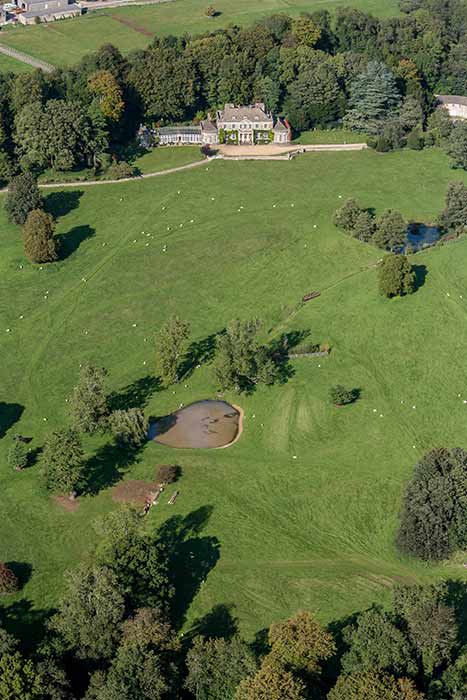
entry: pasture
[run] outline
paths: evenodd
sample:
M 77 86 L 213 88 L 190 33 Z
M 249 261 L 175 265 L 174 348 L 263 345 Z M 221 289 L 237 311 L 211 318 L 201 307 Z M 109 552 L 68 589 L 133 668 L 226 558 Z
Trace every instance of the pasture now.
M 324 9 L 331 11 L 350 4 L 347 0 L 261 0 L 252 4 L 246 0 L 240 0 L 233 4 L 228 0 L 219 0 L 214 5 L 219 15 L 214 18 L 207 17 L 205 11 L 208 3 L 203 0 L 174 0 L 156 5 L 137 6 L 93 11 L 79 18 L 26 27 L 16 27 L 2 32 L 1 42 L 59 67 L 75 64 L 87 53 L 97 50 L 104 43 L 114 44 L 125 54 L 133 50 L 145 48 L 150 42 L 153 35 L 163 36 L 170 34 L 179 35 L 186 33 L 197 34 L 235 24 L 246 25 L 273 13 L 283 12 L 292 15 Z M 352 6 L 379 16 L 389 17 L 398 13 L 397 0 L 353 0 Z
M 409 220 L 432 222 L 441 208 L 448 181 L 466 176 L 450 169 L 443 153 L 433 149 L 422 152 L 306 154 L 290 162 L 215 162 L 192 171 L 126 184 L 46 191 L 47 207 L 56 214 L 66 258 L 54 265 L 32 266 L 25 261 L 19 229 L 7 223 L 1 211 L 2 253 L 0 260 L 0 462 L 1 560 L 16 562 L 24 573 L 23 591 L 1 603 L 7 626 L 30 638 L 56 603 L 63 587 L 63 573 L 90 552 L 96 540 L 95 519 L 115 506 L 109 488 L 123 478 L 153 480 L 156 464 L 179 463 L 183 471 L 175 505 L 167 505 L 172 488 L 148 517 L 147 528 L 157 528 L 165 519 L 179 515 L 185 529 L 185 559 L 179 562 L 184 584 L 177 600 L 186 628 L 224 604 L 247 636 L 301 608 L 312 609 L 322 621 L 335 620 L 377 602 L 388 603 L 393 584 L 465 575 L 461 560 L 441 565 L 423 565 L 399 556 L 394 546 L 401 492 L 417 458 L 434 445 L 467 446 L 467 367 L 459 359 L 467 341 L 466 239 L 413 256 L 421 286 L 410 298 L 388 300 L 378 296 L 375 264 L 382 252 L 338 232 L 330 221 L 335 208 L 350 195 L 379 212 L 388 207 L 399 208 Z M 7 466 L 6 457 L 14 433 L 32 437 L 31 449 L 38 450 L 47 431 L 65 425 L 67 402 L 81 363 L 90 362 L 109 369 L 109 384 L 121 405 L 145 405 L 148 415 L 163 415 L 191 401 L 216 396 L 207 358 L 215 335 L 235 316 L 262 318 L 262 338 L 268 342 L 283 333 L 303 332 L 314 342 L 327 341 L 333 346 L 329 358 L 292 359 L 288 382 L 243 396 L 228 391 L 224 398 L 245 409 L 244 433 L 233 447 L 219 450 L 175 450 L 150 442 L 133 460 L 113 445 L 109 435 L 86 439 L 90 493 L 80 498 L 77 512 L 67 512 L 42 489 L 38 463 L 19 474 Z M 154 374 L 154 332 L 174 312 L 191 322 L 196 365 L 179 384 L 162 390 Z M 338 409 L 328 403 L 329 386 L 338 383 L 361 389 L 361 398 L 353 405 Z M 321 289 L 321 297 L 299 307 L 303 293 Z

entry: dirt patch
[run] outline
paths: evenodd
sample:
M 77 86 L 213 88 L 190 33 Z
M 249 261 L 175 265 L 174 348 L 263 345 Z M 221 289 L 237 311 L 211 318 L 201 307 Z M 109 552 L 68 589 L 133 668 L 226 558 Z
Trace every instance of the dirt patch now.
M 112 19 L 130 28 L 139 33 L 143 34 L 144 36 L 152 38 L 155 34 L 139 26 L 132 21 L 127 19 L 124 19 L 118 16 L 110 15 L 111 19 Z
M 124 503 L 131 503 L 140 506 L 144 506 L 149 495 L 156 493 L 160 485 L 155 482 L 149 482 L 141 480 L 128 480 L 120 483 L 111 489 L 111 496 L 113 501 Z
M 77 499 L 71 500 L 67 497 L 63 496 L 56 496 L 52 499 L 59 507 L 68 512 L 75 512 L 79 509 L 80 505 L 79 501 Z

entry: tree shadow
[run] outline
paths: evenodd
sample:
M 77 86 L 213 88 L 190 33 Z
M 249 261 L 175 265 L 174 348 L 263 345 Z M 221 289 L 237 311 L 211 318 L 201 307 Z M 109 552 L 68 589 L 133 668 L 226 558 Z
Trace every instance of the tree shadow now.
M 458 636 L 461 647 L 467 644 L 467 585 L 463 580 L 446 580 L 446 590 L 445 603 L 454 609 L 456 620 L 458 627 Z
M 292 350 L 306 339 L 311 332 L 307 329 L 305 330 L 296 330 L 281 334 L 281 336 L 270 343 L 268 350 L 276 366 L 279 384 L 284 384 L 295 375 L 295 371 L 289 360 L 289 355 Z
M 414 292 L 418 291 L 418 289 L 422 287 L 425 283 L 428 272 L 426 265 L 422 264 L 417 265 L 412 265 L 412 270 L 415 274 L 415 283 Z
M 214 333 L 201 340 L 191 343 L 179 368 L 178 372 L 181 379 L 186 379 L 190 377 L 197 366 L 210 361 L 213 359 L 215 353 L 217 333 Z
M 235 604 L 218 604 L 213 607 L 211 611 L 202 617 L 195 620 L 190 630 L 190 636 L 201 635 L 205 637 L 231 639 L 238 631 L 238 619 L 234 617 L 232 613 L 235 607 Z
M 43 639 L 46 629 L 46 623 L 50 616 L 55 612 L 53 609 L 45 610 L 37 610 L 29 600 L 22 599 L 4 607 L 0 606 L 0 626 L 8 632 L 20 640 L 22 645 L 26 651 L 30 651 L 34 649 L 39 642 Z
M 80 190 L 73 190 L 71 191 L 65 190 L 58 192 L 53 192 L 47 195 L 44 201 L 44 208 L 46 212 L 51 214 L 55 219 L 64 216 L 79 206 L 79 201 L 84 193 Z
M 40 447 L 35 448 L 28 451 L 27 460 L 27 468 L 29 468 L 33 466 L 37 463 L 40 456 L 44 448 Z
M 184 623 L 189 606 L 205 581 L 208 574 L 214 567 L 219 559 L 220 541 L 214 536 L 199 536 L 212 514 L 213 506 L 203 506 L 192 512 L 186 516 L 176 515 L 170 518 L 159 528 L 158 537 L 167 547 L 169 554 L 169 563 L 170 579 L 174 588 L 175 594 L 171 604 L 171 613 L 174 626 L 179 629 Z
M 33 568 L 31 564 L 25 562 L 9 561 L 11 562 L 6 562 L 6 566 L 14 573 L 18 580 L 20 590 L 28 582 L 32 574 Z
M 71 256 L 79 247 L 83 241 L 94 236 L 96 230 L 88 225 L 74 226 L 68 233 L 58 236 L 57 239 L 59 247 L 59 256 L 61 260 L 64 260 Z
M 9 429 L 19 420 L 24 410 L 24 406 L 14 403 L 0 402 L 0 438 L 4 437 Z
M 86 494 L 95 495 L 100 491 L 113 485 L 121 479 L 127 468 L 139 461 L 138 457 L 138 453 L 141 448 L 136 448 L 126 444 L 112 442 L 100 448 L 86 463 L 82 488 L 81 493 Z
M 109 397 L 109 403 L 111 411 L 120 410 L 124 410 L 138 407 L 143 408 L 147 405 L 148 401 L 154 393 L 161 390 L 162 386 L 160 378 L 147 375 L 124 387 L 121 391 L 111 393 Z
M 169 431 L 177 422 L 177 417 L 175 413 L 162 416 L 150 416 L 148 423 L 149 423 L 148 438 L 149 440 L 153 440 Z

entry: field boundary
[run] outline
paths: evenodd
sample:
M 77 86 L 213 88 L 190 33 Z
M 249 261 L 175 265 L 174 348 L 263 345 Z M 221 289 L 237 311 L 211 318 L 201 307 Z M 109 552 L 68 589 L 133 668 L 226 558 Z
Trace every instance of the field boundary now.
M 30 55 L 18 50 L 4 45 L 0 43 L 0 53 L 15 59 L 32 66 L 32 67 L 40 69 L 47 73 L 53 72 L 56 68 L 55 66 L 40 59 L 38 59 Z

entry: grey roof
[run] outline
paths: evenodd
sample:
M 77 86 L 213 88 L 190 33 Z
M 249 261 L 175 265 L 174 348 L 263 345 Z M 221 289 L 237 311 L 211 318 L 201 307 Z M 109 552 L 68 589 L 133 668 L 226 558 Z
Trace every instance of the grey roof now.
M 212 121 L 208 120 L 205 120 L 201 121 L 201 127 L 202 131 L 208 132 L 217 133 L 217 128 L 213 123 Z
M 155 129 L 156 134 L 162 135 L 167 134 L 167 135 L 172 134 L 201 134 L 201 126 L 168 126 L 166 127 L 162 127 Z
M 33 10 L 26 11 L 21 13 L 21 15 L 28 18 L 31 17 L 52 16 L 55 17 L 73 12 L 81 13 L 81 8 L 76 4 L 70 4 L 63 7 Z
M 264 103 L 255 103 L 254 105 L 244 106 L 236 106 L 233 104 L 226 104 L 223 110 L 219 110 L 217 113 L 217 119 L 223 121 L 241 121 L 245 119 L 250 121 L 269 120 L 272 118 L 271 114 L 266 111 Z
M 285 131 L 287 132 L 289 130 L 286 125 L 282 122 L 279 118 L 274 126 L 273 131 L 279 132 L 280 131 Z
M 467 96 L 447 95 L 437 95 L 438 102 L 442 104 L 450 104 L 467 105 Z

